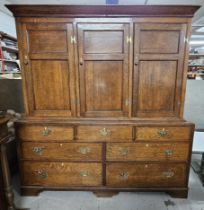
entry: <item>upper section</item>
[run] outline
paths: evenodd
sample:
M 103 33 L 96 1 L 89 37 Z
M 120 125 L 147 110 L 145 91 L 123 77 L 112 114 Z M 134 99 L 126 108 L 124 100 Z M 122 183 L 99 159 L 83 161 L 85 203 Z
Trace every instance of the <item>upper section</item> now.
M 54 16 L 67 17 L 81 17 L 85 16 L 96 17 L 110 17 L 121 16 L 125 17 L 132 16 L 138 17 L 136 16 L 153 16 L 182 17 L 192 17 L 196 11 L 201 7 L 199 6 L 183 6 L 185 5 L 180 6 L 176 5 L 177 6 L 167 5 L 164 6 L 160 5 L 153 5 L 155 6 L 147 5 L 130 5 L 126 6 L 122 5 L 102 5 L 98 6 L 92 5 L 81 5 L 83 6 L 77 5 L 6 5 L 8 9 L 12 11 L 15 17 L 30 17 L 34 16 L 43 17 L 51 16 L 56 17 Z

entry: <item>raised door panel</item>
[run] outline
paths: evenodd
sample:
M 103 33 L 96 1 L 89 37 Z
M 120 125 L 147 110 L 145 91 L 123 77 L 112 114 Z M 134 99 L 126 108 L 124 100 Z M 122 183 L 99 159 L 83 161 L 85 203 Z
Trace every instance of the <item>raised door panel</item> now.
M 25 77 L 28 91 L 27 99 L 28 107 L 29 107 L 28 114 L 36 116 L 75 116 L 75 107 L 74 102 L 75 98 L 73 65 L 74 61 L 73 54 L 73 47 L 70 41 L 73 31 L 72 24 L 52 23 L 31 23 L 24 25 L 24 41 L 25 39 L 24 60 Z
M 150 24 L 144 23 L 144 24 L 135 24 L 134 65 L 134 76 L 133 99 L 133 112 L 135 117 L 170 117 L 179 116 L 180 111 L 182 88 L 184 60 L 184 54 L 185 48 L 184 39 L 186 32 L 186 24 Z
M 129 110 L 128 103 L 130 95 L 128 86 L 129 84 L 129 66 L 128 62 L 129 54 L 129 46 L 125 39 L 129 34 L 129 24 L 109 24 L 78 24 L 78 37 L 79 65 L 80 107 L 80 115 L 86 117 L 123 117 L 128 116 Z

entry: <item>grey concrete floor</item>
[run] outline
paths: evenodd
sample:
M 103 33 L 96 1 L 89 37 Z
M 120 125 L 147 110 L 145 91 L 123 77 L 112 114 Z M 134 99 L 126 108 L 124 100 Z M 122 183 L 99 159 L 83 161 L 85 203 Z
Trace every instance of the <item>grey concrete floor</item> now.
M 16 178 L 14 178 L 15 198 L 15 202 L 18 207 L 25 208 L 29 208 L 32 210 L 204 210 L 204 189 L 198 176 L 191 168 L 189 183 L 189 194 L 188 199 L 179 199 L 171 198 L 168 194 L 162 193 L 138 192 L 134 193 L 128 192 L 122 192 L 117 195 L 110 198 L 100 198 L 96 197 L 93 193 L 89 192 L 63 191 L 47 191 L 40 193 L 40 195 L 36 197 L 21 197 L 17 192 L 19 187 L 18 182 Z M 199 156 L 198 155 L 193 158 L 198 160 Z

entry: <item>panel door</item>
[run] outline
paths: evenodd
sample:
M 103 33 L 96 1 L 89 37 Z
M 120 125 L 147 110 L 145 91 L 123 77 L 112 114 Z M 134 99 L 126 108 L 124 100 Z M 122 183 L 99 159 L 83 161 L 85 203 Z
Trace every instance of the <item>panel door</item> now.
M 39 116 L 73 116 L 75 112 L 74 102 L 75 98 L 74 89 L 73 62 L 73 47 L 70 42 L 71 36 L 73 32 L 72 24 L 58 23 L 47 23 L 29 23 L 24 25 L 24 49 L 23 62 L 27 94 L 27 111 L 30 115 Z
M 129 24 L 125 24 L 121 23 L 115 24 L 99 23 L 101 24 L 87 23 L 81 23 L 77 25 L 78 33 L 79 71 L 80 101 L 80 115 L 86 117 L 123 117 L 128 116 L 129 108 L 129 94 L 128 90 L 129 80 L 128 81 L 129 73 L 129 65 L 128 61 L 129 57 L 129 45 L 126 41 L 129 35 Z
M 179 113 L 181 102 L 182 80 L 183 76 L 184 54 L 184 39 L 186 32 L 186 24 L 174 24 L 144 23 L 142 24 L 135 24 L 134 53 L 134 79 L 133 102 L 133 108 L 134 116 L 139 117 L 168 117 L 179 116 Z

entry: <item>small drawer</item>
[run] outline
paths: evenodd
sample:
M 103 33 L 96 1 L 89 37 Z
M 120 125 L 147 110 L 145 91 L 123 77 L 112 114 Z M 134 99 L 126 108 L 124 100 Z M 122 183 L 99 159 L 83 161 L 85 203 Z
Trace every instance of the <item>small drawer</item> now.
M 21 145 L 21 158 L 23 159 L 40 160 L 55 160 L 76 161 L 101 161 L 102 157 L 102 148 L 101 144 L 92 143 L 88 144 L 84 143 L 39 143 L 23 142 Z
M 61 187 L 82 186 L 98 186 L 102 185 L 102 165 L 98 163 L 69 163 L 63 162 L 59 163 L 55 162 L 32 162 L 24 161 L 21 165 L 23 178 L 22 179 L 23 185 L 34 185 L 58 187 L 63 186 Z
M 127 187 L 131 188 L 138 187 L 150 187 L 148 188 L 155 187 L 186 187 L 187 183 L 186 172 L 186 168 L 187 168 L 185 164 L 173 164 L 167 163 L 163 164 L 155 163 L 128 163 L 107 163 L 106 174 L 107 179 L 106 182 L 108 187 Z
M 162 140 L 160 141 L 167 140 L 189 140 L 191 139 L 192 129 L 191 127 L 173 127 L 167 126 L 169 127 L 137 127 L 136 130 L 136 139 L 139 140 Z
M 173 160 L 176 161 L 186 161 L 188 160 L 189 152 L 189 144 L 187 143 L 153 143 L 149 142 L 151 143 L 111 143 L 107 144 L 106 153 L 106 159 L 109 161 L 169 161 Z
M 27 125 L 25 126 L 21 126 L 17 128 L 17 134 L 20 139 L 32 141 L 67 141 L 72 140 L 74 135 L 73 128 L 74 127 L 65 126 L 59 125 L 61 126 L 49 125 Z
M 133 128 L 130 126 L 111 126 L 101 125 L 99 126 L 79 126 L 77 129 L 77 139 L 81 140 L 90 141 L 120 141 L 127 140 L 131 141 L 133 137 Z

